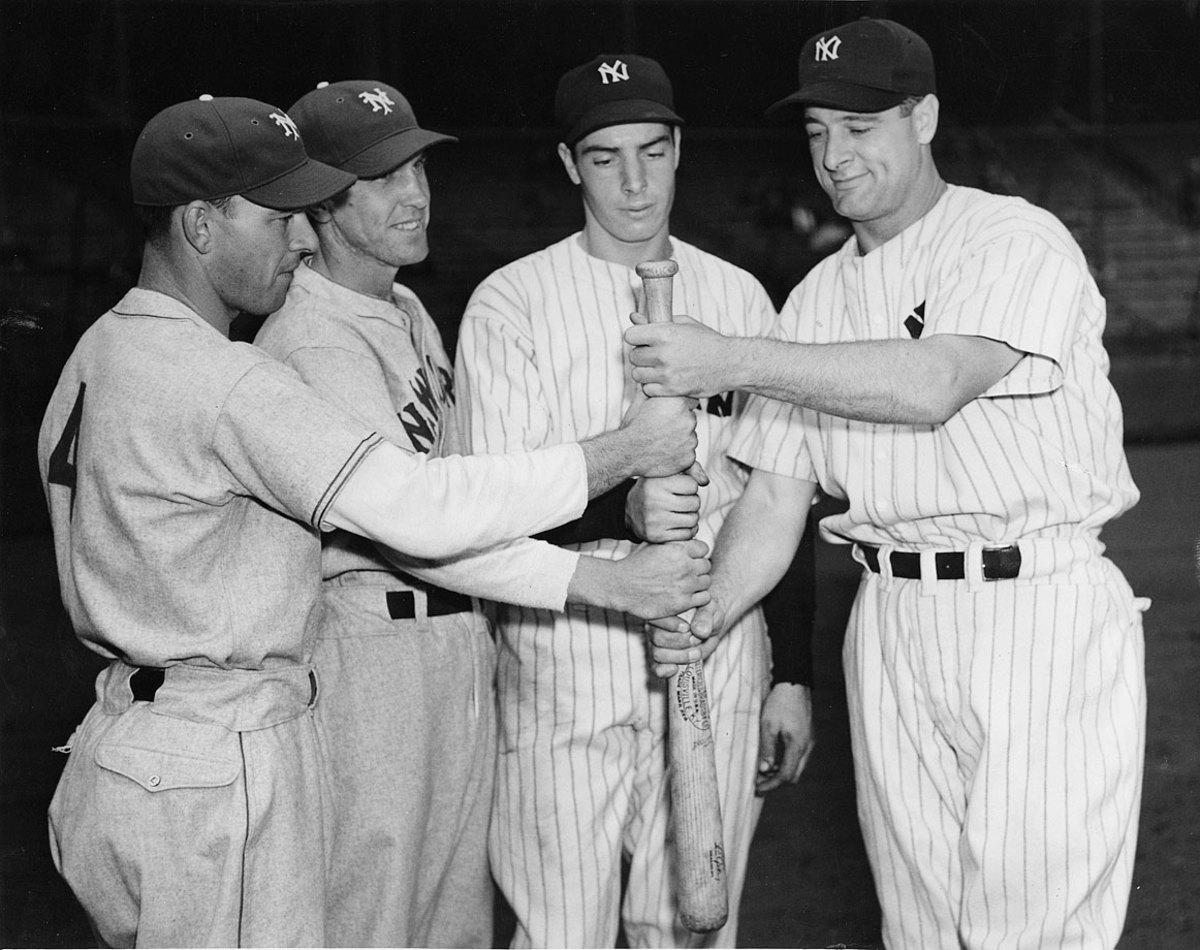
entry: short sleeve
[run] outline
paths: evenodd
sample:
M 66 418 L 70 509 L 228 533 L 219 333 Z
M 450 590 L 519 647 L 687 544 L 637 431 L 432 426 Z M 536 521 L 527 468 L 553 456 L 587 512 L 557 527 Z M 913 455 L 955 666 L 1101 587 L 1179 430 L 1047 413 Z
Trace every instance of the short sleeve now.
M 747 466 L 794 478 L 817 482 L 813 459 L 805 438 L 805 426 L 811 424 L 815 428 L 815 415 L 789 403 L 751 393 L 739 418 L 727 453 L 730 457 Z M 801 323 L 802 304 L 805 287 L 803 281 L 792 293 L 777 317 L 768 302 L 769 312 L 763 313 L 765 335 L 772 339 L 794 342 L 806 339 L 806 329 Z
M 264 361 L 249 368 L 231 388 L 217 418 L 212 438 L 214 454 L 230 475 L 236 492 L 256 497 L 274 509 L 313 526 L 319 526 L 330 504 L 364 457 L 382 440 L 375 432 L 323 400 L 289 369 L 272 361 Z
M 815 420 L 806 419 L 815 415 L 790 404 L 758 395 L 751 395 L 739 419 L 727 454 L 732 458 L 752 468 L 764 470 L 776 474 L 813 482 L 819 481 L 806 438 L 806 426 L 812 424 L 815 433 Z
M 1081 261 L 1067 255 L 1040 236 L 1027 231 L 1008 231 L 1001 237 L 991 239 L 964 257 L 954 271 L 939 280 L 931 292 L 926 313 L 926 335 L 949 334 L 979 336 L 1000 341 L 1026 354 L 1016 367 L 984 395 L 990 397 L 1051 392 L 1059 387 L 1077 329 L 1087 277 Z

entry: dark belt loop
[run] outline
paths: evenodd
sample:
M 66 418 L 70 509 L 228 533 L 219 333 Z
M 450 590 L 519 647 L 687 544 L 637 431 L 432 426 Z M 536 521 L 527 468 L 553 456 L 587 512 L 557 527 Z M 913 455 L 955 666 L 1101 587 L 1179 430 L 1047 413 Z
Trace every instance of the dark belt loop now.
M 416 616 L 415 603 L 415 596 L 413 592 L 408 590 L 386 591 L 386 601 L 389 617 L 394 620 L 411 619 Z
M 165 669 L 152 667 L 139 667 L 130 675 L 129 684 L 133 701 L 153 702 L 157 691 L 164 681 L 165 677 Z

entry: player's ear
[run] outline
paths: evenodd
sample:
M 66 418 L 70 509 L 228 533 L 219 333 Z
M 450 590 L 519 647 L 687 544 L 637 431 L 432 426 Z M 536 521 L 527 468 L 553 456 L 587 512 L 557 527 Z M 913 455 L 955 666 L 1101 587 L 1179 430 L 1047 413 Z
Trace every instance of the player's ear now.
M 330 207 L 330 201 L 326 200 L 318 204 L 309 206 L 305 209 L 305 213 L 311 225 L 326 224 L 332 219 L 332 211 Z
M 674 156 L 674 166 L 677 171 L 679 165 L 681 148 L 681 127 L 675 124 L 672 129 Z
M 931 93 L 926 95 L 913 108 L 913 118 L 919 144 L 926 145 L 931 143 L 937 131 L 939 115 L 939 101 L 936 95 Z
M 558 154 L 571 181 L 576 185 L 580 185 L 581 181 L 574 157 L 572 148 L 565 143 L 560 142 L 557 147 Z
M 195 200 L 183 206 L 181 216 L 181 229 L 186 240 L 195 250 L 202 254 L 208 253 L 213 247 L 212 216 L 215 209 L 207 202 L 202 200 Z

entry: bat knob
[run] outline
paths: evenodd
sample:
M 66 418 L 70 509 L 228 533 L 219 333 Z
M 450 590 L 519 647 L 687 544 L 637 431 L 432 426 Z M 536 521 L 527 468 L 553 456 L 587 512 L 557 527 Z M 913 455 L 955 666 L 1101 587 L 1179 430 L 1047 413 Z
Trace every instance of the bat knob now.
M 637 275 L 643 279 L 666 278 L 671 278 L 679 271 L 676 261 L 669 260 L 648 261 L 637 264 L 635 268 Z

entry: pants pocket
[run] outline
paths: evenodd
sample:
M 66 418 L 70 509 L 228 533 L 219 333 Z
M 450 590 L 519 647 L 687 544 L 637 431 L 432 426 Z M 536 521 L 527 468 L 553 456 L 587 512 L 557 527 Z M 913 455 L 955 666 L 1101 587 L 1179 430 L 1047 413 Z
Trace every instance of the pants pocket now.
M 237 734 L 217 725 L 196 722 L 155 714 L 149 706 L 134 708 L 127 712 L 95 749 L 95 763 L 103 769 L 126 777 L 152 793 L 185 788 L 214 788 L 231 784 L 242 770 Z

